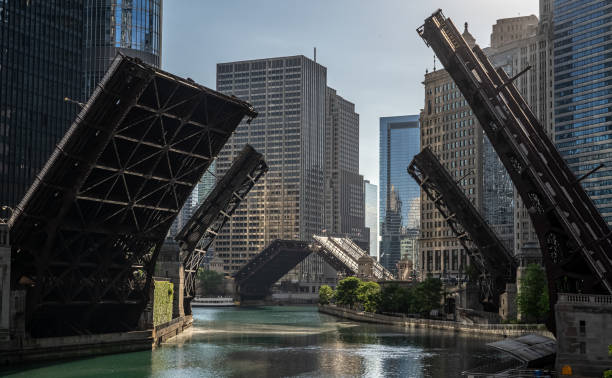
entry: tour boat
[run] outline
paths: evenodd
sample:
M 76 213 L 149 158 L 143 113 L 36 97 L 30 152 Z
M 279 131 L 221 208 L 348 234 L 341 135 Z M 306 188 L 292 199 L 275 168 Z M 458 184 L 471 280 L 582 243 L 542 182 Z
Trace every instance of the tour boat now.
M 237 306 L 232 297 L 195 297 L 191 303 L 192 307 L 220 307 Z

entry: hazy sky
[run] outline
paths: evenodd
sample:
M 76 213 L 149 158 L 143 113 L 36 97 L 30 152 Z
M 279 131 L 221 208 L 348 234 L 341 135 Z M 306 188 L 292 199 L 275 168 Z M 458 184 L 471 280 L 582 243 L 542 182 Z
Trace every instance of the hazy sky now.
M 425 69 L 433 67 L 433 51 L 425 46 L 415 29 L 438 7 L 463 30 L 463 23 L 467 21 L 471 32 L 481 47 L 489 45 L 491 26 L 497 19 L 522 15 L 538 14 L 538 0 L 313 0 L 164 0 L 162 68 L 180 76 L 189 77 L 206 86 L 215 88 L 216 63 L 231 61 L 303 54 L 309 58 L 313 57 L 313 47 L 317 46 L 317 62 L 327 67 L 328 86 L 336 89 L 339 95 L 354 103 L 360 116 L 360 172 L 373 183 L 378 184 L 378 167 L 379 117 L 410 114 L 417 114 L 423 106 L 424 96 L 422 82 Z

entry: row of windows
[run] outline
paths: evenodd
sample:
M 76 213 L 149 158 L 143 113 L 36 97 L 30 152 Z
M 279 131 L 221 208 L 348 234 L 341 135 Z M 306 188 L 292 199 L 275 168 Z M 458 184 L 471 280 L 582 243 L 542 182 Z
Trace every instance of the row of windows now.
M 572 20 L 567 22 L 561 23 L 556 20 L 554 22 L 554 30 L 556 31 L 564 29 L 581 23 L 604 15 L 607 13 L 607 10 L 600 10 L 592 13 L 582 17 L 576 18 Z
M 597 45 L 604 42 L 608 41 L 612 39 L 610 35 L 607 35 L 591 40 L 578 44 L 572 45 L 569 47 L 561 49 L 555 49 L 554 54 L 555 56 L 559 57 L 564 54 L 569 53 L 573 51 L 577 51 L 587 47 Z
M 581 104 L 571 106 L 567 106 L 563 108 L 557 109 L 555 110 L 555 114 L 558 115 L 572 112 L 588 108 L 590 108 L 610 103 L 612 99 L 610 98 L 601 99 L 592 101 Z
M 587 30 L 595 27 L 600 26 L 612 21 L 612 17 L 609 17 L 601 19 L 592 22 L 575 28 L 569 29 L 563 32 L 557 33 L 554 34 L 554 40 L 558 40 L 564 37 L 579 33 L 585 30 Z M 555 64 L 559 63 L 555 59 Z
M 575 43 L 585 39 L 587 39 L 610 31 L 610 27 L 606 26 L 601 28 L 584 33 L 558 42 L 555 42 L 554 47 L 560 47 Z
M 612 94 L 612 89 L 604 89 L 606 90 L 602 90 L 589 93 L 584 95 L 571 97 L 556 102 L 554 106 L 560 107 L 564 105 L 579 102 L 584 100 L 603 96 Z
M 572 115 L 560 117 L 555 119 L 556 120 L 554 121 L 559 123 L 574 120 L 592 116 L 611 112 L 612 111 L 612 107 L 606 107 L 602 108 L 596 109 L 581 113 L 577 113 Z
M 604 0 L 599 2 L 598 2 L 589 6 L 561 15 L 557 13 L 554 14 L 553 20 L 555 24 L 557 24 L 564 20 L 574 17 L 578 15 L 583 14 L 610 4 L 609 0 Z
M 596 71 L 612 67 L 612 62 L 607 62 L 609 63 L 604 63 L 600 64 L 590 67 L 579 70 L 572 71 L 568 73 L 560 75 L 555 75 L 555 80 L 561 81 L 562 80 L 577 76 Z
M 218 64 L 217 69 L 219 73 L 242 72 L 242 71 L 257 70 L 265 69 L 266 67 L 271 68 L 294 67 L 301 65 L 301 58 L 296 56 L 296 58 L 283 59 L 264 61 L 255 62 L 249 63 L 248 62 L 240 63 Z
M 573 63 L 561 66 L 555 66 L 555 72 L 562 72 L 566 70 L 572 70 L 576 68 L 600 61 L 612 58 L 612 53 L 607 53 L 609 54 L 604 54 L 595 56 L 590 58 L 581 60 Z M 562 76 L 564 75 L 559 75 Z

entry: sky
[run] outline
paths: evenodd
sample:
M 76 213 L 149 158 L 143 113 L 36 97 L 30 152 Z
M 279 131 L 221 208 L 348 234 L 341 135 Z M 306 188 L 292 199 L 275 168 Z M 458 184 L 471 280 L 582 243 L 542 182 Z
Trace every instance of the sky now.
M 470 31 L 482 48 L 489 45 L 491 29 L 497 19 L 538 14 L 538 0 L 442 0 L 432 1 L 410 0 L 163 0 L 162 69 L 180 76 L 188 77 L 205 86 L 216 89 L 216 63 L 242 60 L 297 55 L 313 58 L 313 48 L 317 47 L 317 62 L 327 67 L 327 85 L 337 90 L 338 95 L 355 104 L 356 112 L 360 114 L 360 173 L 374 184 L 378 184 L 379 117 L 418 114 L 424 103 L 424 91 L 422 83 L 426 69 L 431 70 L 434 64 L 433 51 L 426 46 L 416 31 L 426 17 L 440 7 L 462 32 L 464 22 L 468 22 Z

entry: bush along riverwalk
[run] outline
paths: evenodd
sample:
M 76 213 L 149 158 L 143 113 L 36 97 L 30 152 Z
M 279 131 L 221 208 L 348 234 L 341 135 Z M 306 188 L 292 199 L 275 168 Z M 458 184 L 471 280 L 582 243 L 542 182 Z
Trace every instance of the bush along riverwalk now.
M 439 279 L 429 278 L 411 287 L 407 288 L 394 284 L 387 285 L 382 288 L 376 282 L 366 282 L 354 277 L 349 277 L 340 281 L 335 291 L 327 286 L 321 286 L 319 293 L 319 311 L 328 314 L 355 321 L 385 324 L 399 326 L 406 328 L 424 328 L 441 329 L 472 334 L 495 335 L 510 337 L 519 336 L 527 334 L 538 334 L 550 337 L 554 337 L 543 324 L 465 324 L 453 321 L 434 319 L 430 316 L 440 310 L 443 295 L 442 284 Z

